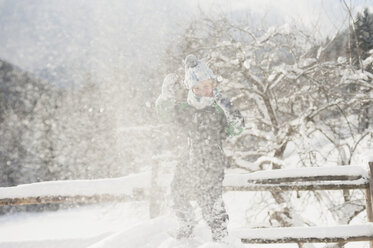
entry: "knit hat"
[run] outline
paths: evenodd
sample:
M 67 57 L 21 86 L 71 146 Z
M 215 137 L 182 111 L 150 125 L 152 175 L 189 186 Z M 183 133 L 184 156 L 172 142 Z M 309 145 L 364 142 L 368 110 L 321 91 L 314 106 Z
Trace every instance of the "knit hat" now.
M 200 82 L 209 79 L 216 79 L 215 75 L 207 65 L 207 64 L 200 60 L 198 60 L 196 56 L 192 54 L 189 55 L 185 57 L 185 77 L 184 81 L 185 85 L 188 89 L 193 89 L 191 88 Z

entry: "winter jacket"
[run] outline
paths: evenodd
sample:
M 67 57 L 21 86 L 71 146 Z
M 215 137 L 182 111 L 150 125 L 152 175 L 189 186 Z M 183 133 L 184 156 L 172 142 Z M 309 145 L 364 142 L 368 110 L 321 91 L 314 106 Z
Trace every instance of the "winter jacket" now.
M 198 163 L 197 167 L 202 167 L 208 170 L 212 165 L 203 162 L 208 159 L 217 167 L 226 167 L 227 163 L 225 155 L 222 149 L 222 143 L 228 136 L 237 135 L 241 133 L 243 129 L 244 123 L 243 119 L 239 111 L 234 109 L 229 100 L 229 99 L 222 97 L 220 93 L 215 103 L 211 106 L 206 107 L 202 109 L 197 109 L 185 102 L 177 102 L 157 100 L 157 114 L 161 122 L 172 124 L 182 136 L 187 135 L 188 139 L 188 146 L 189 150 L 184 153 L 189 155 L 189 159 L 194 161 L 189 163 L 189 167 L 193 167 Z

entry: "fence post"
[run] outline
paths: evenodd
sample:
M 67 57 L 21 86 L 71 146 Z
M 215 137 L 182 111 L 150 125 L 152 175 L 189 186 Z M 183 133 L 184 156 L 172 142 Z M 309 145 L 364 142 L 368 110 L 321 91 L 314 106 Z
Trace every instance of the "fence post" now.
M 154 218 L 159 216 L 160 214 L 160 189 L 157 181 L 159 173 L 159 169 L 160 165 L 158 163 L 154 163 L 151 170 L 151 187 L 149 193 L 150 193 L 149 206 L 149 212 L 150 218 Z
M 366 205 L 367 217 L 369 222 L 373 222 L 373 209 L 372 205 L 373 193 L 373 161 L 370 161 L 369 164 L 369 186 L 366 190 Z M 370 241 L 370 248 L 373 248 L 373 241 Z

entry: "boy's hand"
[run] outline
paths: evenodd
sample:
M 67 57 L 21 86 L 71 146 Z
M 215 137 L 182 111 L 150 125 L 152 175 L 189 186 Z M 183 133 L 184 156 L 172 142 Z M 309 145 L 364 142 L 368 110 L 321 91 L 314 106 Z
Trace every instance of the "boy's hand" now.
M 185 102 L 185 90 L 180 83 L 179 78 L 175 73 L 171 73 L 166 76 L 163 82 L 162 87 L 162 93 L 156 101 L 156 106 L 157 116 L 160 121 L 164 123 L 168 123 L 174 121 L 176 112 L 175 108 L 182 109 L 186 107 L 182 104 Z
M 171 100 L 175 100 L 177 95 L 177 93 L 180 89 L 181 85 L 180 87 L 179 79 L 177 75 L 173 73 L 169 74 L 165 77 L 165 78 L 162 85 L 162 98 Z
M 176 74 L 172 73 L 167 75 L 166 76 L 162 84 L 162 92 L 161 94 L 156 101 L 156 110 L 157 116 L 160 121 L 164 123 L 168 123 L 169 122 L 173 119 L 174 111 L 174 107 L 176 99 L 175 94 L 176 96 L 176 89 L 178 82 L 178 77 Z

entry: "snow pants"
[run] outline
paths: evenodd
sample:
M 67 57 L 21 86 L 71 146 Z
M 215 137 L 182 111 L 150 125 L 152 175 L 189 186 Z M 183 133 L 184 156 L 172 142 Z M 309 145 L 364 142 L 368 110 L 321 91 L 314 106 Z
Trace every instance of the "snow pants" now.
M 199 149 L 201 147 L 195 146 L 190 149 L 188 159 L 179 162 L 176 168 L 171 188 L 171 192 L 173 200 L 175 213 L 178 218 L 181 229 L 185 231 L 185 236 L 188 237 L 191 233 L 196 223 L 195 216 L 191 201 L 196 201 L 201 209 L 203 218 L 207 223 L 211 230 L 213 240 L 216 241 L 220 240 L 228 235 L 227 226 L 229 218 L 225 208 L 222 196 L 222 185 L 224 177 L 225 157 L 219 146 L 210 146 Z

